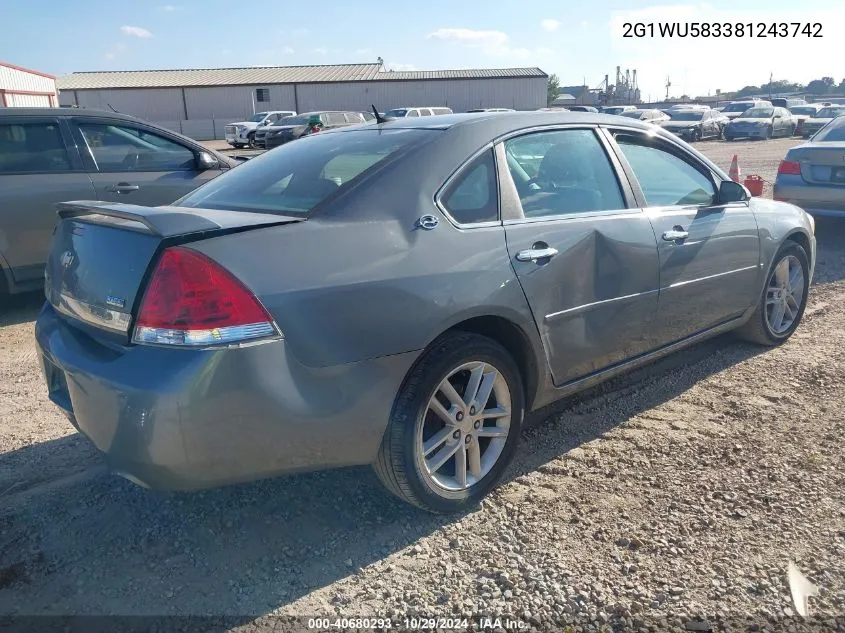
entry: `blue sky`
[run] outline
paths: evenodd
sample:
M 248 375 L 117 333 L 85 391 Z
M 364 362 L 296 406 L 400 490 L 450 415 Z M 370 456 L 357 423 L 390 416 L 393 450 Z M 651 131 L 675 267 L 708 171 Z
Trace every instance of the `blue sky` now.
M 598 85 L 606 73 L 613 77 L 616 65 L 637 70 L 644 98 L 664 96 L 666 77 L 671 76 L 673 94 L 702 94 L 766 82 L 771 71 L 776 78 L 804 81 L 831 74 L 838 83 L 845 75 L 841 46 L 845 32 L 845 2 L 838 0 L 742 0 L 743 9 L 735 12 L 736 0 L 676 3 L 642 0 L 537 0 L 521 3 L 510 0 L 427 0 L 423 2 L 354 2 L 331 0 L 311 6 L 308 2 L 246 3 L 217 0 L 122 1 L 118 0 L 87 0 L 83 3 L 55 3 L 47 9 L 35 2 L 15 2 L 13 29 L 8 18 L 0 46 L 1 60 L 59 75 L 74 71 L 370 62 L 381 56 L 389 68 L 404 69 L 535 66 L 559 75 L 563 84 Z M 711 21 L 822 22 L 822 39 L 649 39 L 623 40 L 620 26 L 627 21 Z

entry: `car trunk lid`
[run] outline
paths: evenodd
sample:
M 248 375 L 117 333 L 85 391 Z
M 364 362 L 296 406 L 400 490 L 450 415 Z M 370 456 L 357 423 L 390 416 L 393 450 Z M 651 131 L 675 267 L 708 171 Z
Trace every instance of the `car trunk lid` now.
M 817 145 L 807 145 L 795 148 L 790 151 L 787 160 L 797 161 L 800 165 L 802 178 L 807 182 L 811 183 L 840 185 L 845 186 L 845 149 L 840 144 L 829 148 L 819 144 Z
M 56 310 L 75 321 L 103 332 L 108 332 L 122 342 L 128 342 L 133 314 L 151 267 L 161 248 L 218 235 L 301 221 L 305 218 L 258 213 L 172 207 L 148 207 L 100 202 L 80 201 L 57 204 L 59 219 L 55 228 L 45 274 L 45 291 L 47 299 Z

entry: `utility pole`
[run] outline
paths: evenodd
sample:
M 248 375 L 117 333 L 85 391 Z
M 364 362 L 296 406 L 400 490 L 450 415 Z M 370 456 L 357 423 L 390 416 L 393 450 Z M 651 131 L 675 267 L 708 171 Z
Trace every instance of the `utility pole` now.
M 769 96 L 770 100 L 772 96 L 772 88 L 773 76 L 773 72 L 770 72 L 769 87 Z
M 669 97 L 669 88 L 672 86 L 669 76 L 667 76 L 666 85 L 665 83 L 666 93 L 666 101 L 668 101 Z

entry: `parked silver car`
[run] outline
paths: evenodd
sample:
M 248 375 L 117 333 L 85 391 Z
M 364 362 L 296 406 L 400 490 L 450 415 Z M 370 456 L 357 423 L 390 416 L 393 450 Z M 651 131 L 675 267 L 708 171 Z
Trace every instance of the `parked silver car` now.
M 723 133 L 725 140 L 731 141 L 740 138 L 750 138 L 769 139 L 780 136 L 793 136 L 797 124 L 790 112 L 784 108 L 778 107 L 765 106 L 751 108 L 729 122 L 724 128 Z
M 773 194 L 776 199 L 792 203 L 804 209 L 813 215 L 845 217 L 845 116 L 840 116 L 829 123 L 809 141 L 790 149 L 779 166 Z
M 111 112 L 72 108 L 0 108 L 0 298 L 4 291 L 13 293 L 36 289 L 42 286 L 51 233 L 56 222 L 55 202 L 81 198 L 148 205 L 168 204 L 240 162 L 207 149 L 195 141 L 150 123 Z
M 62 204 L 48 267 L 46 303 L 36 322 L 36 335 L 50 398 L 99 449 L 117 472 L 150 487 L 193 489 L 310 469 L 371 463 L 387 488 L 409 502 L 432 511 L 454 511 L 475 503 L 499 481 L 516 449 L 525 413 L 710 336 L 736 329 L 747 339 L 770 346 L 787 340 L 801 321 L 816 258 L 812 218 L 795 206 L 754 197 L 694 149 L 657 127 L 621 117 L 582 113 L 527 113 L 468 114 L 397 120 L 318 133 L 260 155 L 164 209 L 85 201 Z

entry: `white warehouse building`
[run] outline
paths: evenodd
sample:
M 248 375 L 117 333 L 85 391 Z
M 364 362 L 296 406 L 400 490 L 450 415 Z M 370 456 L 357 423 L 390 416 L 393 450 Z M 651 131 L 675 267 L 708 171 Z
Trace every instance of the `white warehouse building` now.
M 56 81 L 54 76 L 38 71 L 17 66 L 0 61 L 0 107 L 55 107 L 58 103 Z
M 223 138 L 225 125 L 266 110 L 292 110 L 300 113 L 321 110 L 370 110 L 372 103 L 381 111 L 404 106 L 447 106 L 456 112 L 485 107 L 501 107 L 532 111 L 546 106 L 548 74 L 537 68 L 419 71 L 385 71 L 379 63 L 366 64 L 134 71 L 80 72 L 58 78 L 60 105 L 114 110 L 154 122 L 199 140 Z

